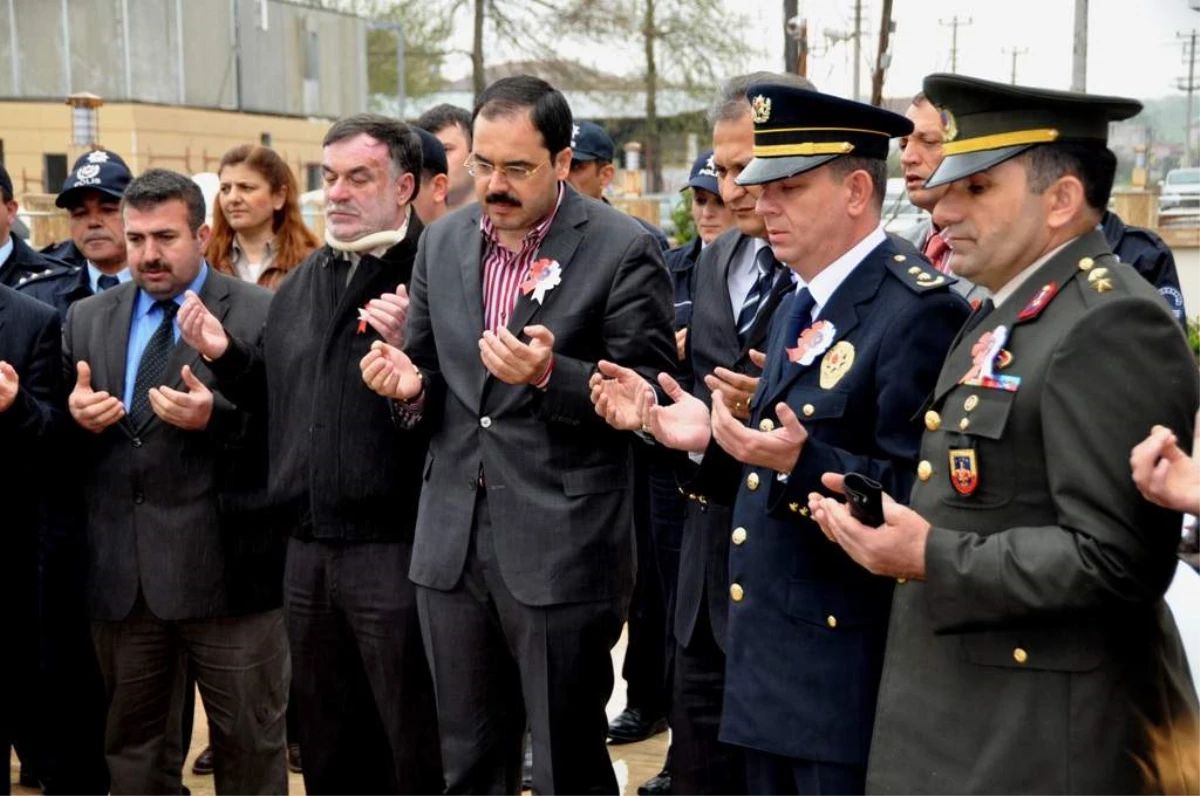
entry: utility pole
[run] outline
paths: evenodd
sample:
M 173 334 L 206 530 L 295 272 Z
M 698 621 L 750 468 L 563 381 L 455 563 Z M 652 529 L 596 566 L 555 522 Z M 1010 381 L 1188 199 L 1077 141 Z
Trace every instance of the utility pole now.
M 798 73 L 799 66 L 798 37 L 792 35 L 789 29 L 789 22 L 798 16 L 798 0 L 783 0 L 783 16 L 785 37 L 784 42 L 784 56 L 785 64 L 784 71 L 790 73 Z
M 1073 61 L 1071 91 L 1086 92 L 1087 50 L 1088 26 L 1088 0 L 1075 0 L 1073 47 Z
M 862 57 L 861 50 L 862 24 L 862 0 L 855 0 L 854 38 L 853 59 L 854 57 L 853 74 L 853 99 L 858 102 L 860 98 L 860 83 L 861 61 Z
M 1011 54 L 1011 77 L 1010 82 L 1013 86 L 1017 84 L 1017 65 L 1018 57 L 1028 53 L 1028 48 L 1004 48 L 1002 52 Z
M 1177 83 L 1179 89 L 1185 91 L 1187 95 L 1185 137 L 1185 152 L 1183 166 L 1192 166 L 1193 158 L 1192 141 L 1195 111 L 1193 102 L 1194 92 L 1200 87 L 1197 83 L 1195 77 L 1197 30 L 1193 29 L 1190 33 L 1177 33 L 1177 37 L 1185 39 L 1184 48 L 1184 56 L 1188 64 L 1188 75 L 1186 79 L 1180 78 Z
M 939 25 L 952 28 L 951 60 L 950 67 L 951 73 L 957 73 L 957 62 L 958 46 L 957 44 L 959 27 L 973 24 L 973 18 L 961 19 L 955 14 L 949 22 L 939 19 Z
M 871 103 L 876 106 L 882 106 L 883 85 L 886 70 L 890 65 L 891 56 L 889 46 L 889 39 L 894 27 L 894 23 L 891 18 L 892 0 L 883 0 L 879 43 L 875 69 L 872 80 L 872 88 Z

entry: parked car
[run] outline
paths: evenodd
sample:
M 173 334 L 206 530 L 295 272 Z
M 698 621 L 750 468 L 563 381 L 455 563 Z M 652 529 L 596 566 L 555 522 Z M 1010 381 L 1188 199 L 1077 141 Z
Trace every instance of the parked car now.
M 1167 174 L 1164 180 L 1160 183 L 1161 191 L 1159 201 L 1159 211 L 1187 209 L 1200 209 L 1200 167 L 1171 169 Z

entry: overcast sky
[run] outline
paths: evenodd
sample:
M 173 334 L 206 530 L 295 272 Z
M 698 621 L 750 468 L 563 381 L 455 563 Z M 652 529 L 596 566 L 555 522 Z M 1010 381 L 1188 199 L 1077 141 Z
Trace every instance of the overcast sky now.
M 887 96 L 908 96 L 918 90 L 924 74 L 950 70 L 951 17 L 972 21 L 958 28 L 958 73 L 1008 82 L 1013 60 L 1004 50 L 1024 50 L 1017 60 L 1017 83 L 1062 89 L 1071 87 L 1074 0 L 893 0 L 896 31 L 892 39 L 892 62 L 884 88 Z M 1147 98 L 1182 94 L 1173 87 L 1176 79 L 1187 75 L 1182 43 L 1175 33 L 1200 28 L 1200 12 L 1189 9 L 1189 0 L 1090 0 L 1087 91 Z M 821 90 L 851 97 L 853 62 L 850 43 L 827 47 L 823 30 L 846 31 L 853 29 L 853 0 L 800 0 L 802 13 L 810 18 L 810 45 L 826 50 L 811 59 L 809 75 Z M 750 23 L 743 32 L 749 69 L 778 69 L 782 67 L 782 0 L 725 0 L 731 10 L 746 14 Z M 870 74 L 877 45 L 881 0 L 864 0 L 862 96 L 869 96 Z M 626 54 L 609 48 L 585 46 L 570 54 L 583 62 L 616 73 L 629 72 L 628 64 L 637 57 L 636 47 Z M 469 24 L 465 18 L 455 27 L 456 46 L 469 48 Z M 456 78 L 470 69 L 464 59 L 454 59 L 446 72 Z

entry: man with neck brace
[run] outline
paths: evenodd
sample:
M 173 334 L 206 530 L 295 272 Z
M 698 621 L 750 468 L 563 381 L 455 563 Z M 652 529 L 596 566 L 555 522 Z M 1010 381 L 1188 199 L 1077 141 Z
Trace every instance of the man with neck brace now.
M 191 297 L 178 315 L 183 338 L 205 356 L 233 401 L 256 380 L 267 379 L 271 498 L 290 529 L 284 589 L 304 779 L 307 792 L 440 793 L 442 782 L 432 687 L 419 633 L 414 588 L 407 576 L 426 441 L 421 432 L 393 431 L 388 401 L 363 385 L 358 364 L 378 339 L 400 347 L 408 300 L 406 291 L 423 225 L 410 205 L 418 192 L 422 163 L 420 138 L 405 124 L 379 115 L 363 114 L 339 120 L 324 138 L 322 169 L 325 191 L 326 243 L 291 273 L 274 298 L 259 351 L 228 335 L 204 306 Z

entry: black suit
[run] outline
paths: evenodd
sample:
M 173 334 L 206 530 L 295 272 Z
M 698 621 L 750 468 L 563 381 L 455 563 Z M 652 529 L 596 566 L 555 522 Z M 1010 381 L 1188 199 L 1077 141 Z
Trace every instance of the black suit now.
M 508 385 L 488 375 L 477 345 L 484 328 L 483 253 L 479 205 L 459 210 L 428 230 L 416 260 L 407 334 L 409 354 L 426 376 L 425 421 L 432 429 L 410 574 L 417 584 L 424 632 L 434 672 L 448 791 L 515 791 L 520 781 L 520 745 L 527 712 L 533 740 L 534 789 L 539 792 L 616 792 L 616 783 L 605 746 L 605 704 L 613 687 L 610 650 L 618 637 L 633 581 L 631 438 L 610 428 L 593 410 L 588 382 L 599 358 L 614 360 L 650 375 L 672 368 L 674 359 L 670 281 L 656 242 L 625 216 L 564 186 L 561 203 L 536 256 L 558 262 L 562 280 L 538 303 L 530 294 L 517 297 L 508 326 L 517 336 L 529 324 L 543 324 L 555 334 L 553 371 L 544 390 L 528 385 Z
M 43 523 L 45 473 L 51 465 L 47 444 L 62 400 L 59 373 L 61 335 L 59 322 L 52 309 L 0 285 L 0 360 L 9 363 L 18 373 L 19 390 L 13 404 L 0 415 L 0 502 L 5 508 L 4 531 L 0 538 L 0 631 L 9 642 L 37 637 L 36 587 L 38 564 L 38 539 Z M 38 715 L 30 699 L 36 679 L 36 657 L 31 650 L 11 648 L 0 657 L 0 747 L 6 760 L 18 730 L 28 739 L 30 727 L 38 726 Z M 0 778 L 0 793 L 9 793 L 8 773 Z
M 363 384 L 359 363 L 380 336 L 359 322 L 356 311 L 368 301 L 409 282 L 423 225 L 412 213 L 406 237 L 379 257 L 364 254 L 347 285 L 350 261 L 325 245 L 292 271 L 277 291 L 260 346 L 234 333 L 234 344 L 213 365 L 223 384 L 236 393 L 242 385 L 266 378 L 270 446 L 270 493 L 290 531 L 284 585 L 294 674 L 293 703 L 308 793 L 425 793 L 440 790 L 441 772 L 432 689 L 419 629 L 414 585 L 407 578 L 426 441 L 424 432 L 393 429 L 389 402 Z
M 252 414 L 214 390 L 214 412 L 205 430 L 187 431 L 166 423 L 152 413 L 138 425 L 128 415 L 96 436 L 76 428 L 77 453 L 83 468 L 88 549 L 86 581 L 97 653 L 111 700 L 105 744 L 114 792 L 168 792 L 177 787 L 178 759 L 171 759 L 177 732 L 183 658 L 194 664 L 216 747 L 216 784 L 219 792 L 282 792 L 286 790 L 283 714 L 288 676 L 286 640 L 279 610 L 248 613 L 233 600 L 235 530 L 227 503 L 248 485 L 226 481 L 251 452 L 266 445 Z M 63 335 L 65 372 L 73 379 L 78 361 L 92 365 L 92 388 L 123 396 L 131 323 L 140 289 L 131 282 L 71 306 Z M 209 269 L 199 297 L 235 334 L 253 338 L 261 333 L 271 294 Z M 186 363 L 200 380 L 211 386 L 214 376 L 195 350 L 177 343 L 170 353 L 165 378 L 167 386 L 183 390 L 180 370 Z

